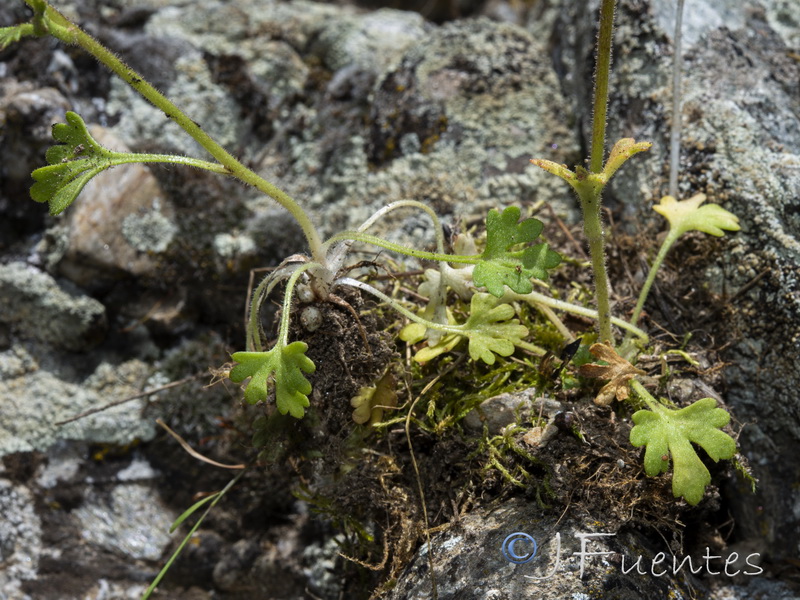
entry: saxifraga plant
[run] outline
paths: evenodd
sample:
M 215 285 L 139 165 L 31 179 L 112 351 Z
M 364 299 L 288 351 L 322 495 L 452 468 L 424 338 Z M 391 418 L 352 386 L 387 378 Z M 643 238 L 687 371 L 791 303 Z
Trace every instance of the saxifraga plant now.
M 557 267 L 562 258 L 539 239 L 544 224 L 535 218 L 522 218 L 518 207 L 489 211 L 486 220 L 486 240 L 481 252 L 468 234 L 455 242 L 456 254 L 446 253 L 442 227 L 435 212 L 417 200 L 398 201 L 379 210 L 358 229 L 339 233 L 324 241 L 306 211 L 293 198 L 240 163 L 180 109 L 120 59 L 43 0 L 24 0 L 35 14 L 28 23 L 0 29 L 0 50 L 26 36 L 51 36 L 84 49 L 174 121 L 212 156 L 212 161 L 172 155 L 112 152 L 93 139 L 79 115 L 67 111 L 66 122 L 52 127 L 56 144 L 45 153 L 48 165 L 33 171 L 32 199 L 48 203 L 52 216 L 65 211 L 92 177 L 113 166 L 133 162 L 185 165 L 235 178 L 260 190 L 288 211 L 303 230 L 309 255 L 289 257 L 258 285 L 251 299 L 245 350 L 231 355 L 237 364 L 228 373 L 232 381 L 245 384 L 244 399 L 252 404 L 274 400 L 279 413 L 301 419 L 310 405 L 311 384 L 305 376 L 315 371 L 304 341 L 289 341 L 293 298 L 298 285 L 313 298 L 324 300 L 338 288 L 346 285 L 378 298 L 412 322 L 399 333 L 402 340 L 419 345 L 414 359 L 425 363 L 467 341 L 469 358 L 492 365 L 498 356 L 509 357 L 519 348 L 538 356 L 546 353 L 530 337 L 512 302 L 524 302 L 541 311 L 568 342 L 574 337 L 554 311 L 566 311 L 598 320 L 600 343 L 591 347 L 592 354 L 606 364 L 583 365 L 582 375 L 610 380 L 596 402 L 627 401 L 631 387 L 648 407 L 633 414 L 632 445 L 646 445 L 645 470 L 650 476 L 666 471 L 674 460 L 673 493 L 694 505 L 700 501 L 711 477 L 690 443 L 700 444 L 713 460 L 732 458 L 737 448 L 734 440 L 721 430 L 731 417 L 708 397 L 677 411 L 656 400 L 638 380 L 644 373 L 629 362 L 648 341 L 648 335 L 636 326 L 650 288 L 669 248 L 687 231 L 701 231 L 718 236 L 738 229 L 736 217 L 716 204 L 701 205 L 706 198 L 700 194 L 681 202 L 668 195 L 654 209 L 667 218 L 671 227 L 652 267 L 630 319 L 611 316 L 601 211 L 601 194 L 607 182 L 628 159 L 652 145 L 626 138 L 618 141 L 605 159 L 605 132 L 615 0 L 603 0 L 600 11 L 591 152 L 587 168 L 578 165 L 573 169 L 540 158 L 530 161 L 565 180 L 576 192 L 581 206 L 594 276 L 597 310 L 573 304 L 534 289 L 534 284 L 547 290 L 548 272 Z M 408 307 L 367 280 L 351 277 L 344 264 L 354 243 L 368 244 L 410 257 L 436 262 L 438 269 L 427 269 L 419 293 L 428 300 L 424 306 Z M 436 235 L 435 253 L 393 243 L 368 232 L 375 222 L 398 208 L 413 208 L 430 216 Z M 279 284 L 285 284 L 277 341 L 268 349 L 260 324 L 261 306 Z M 469 317 L 458 324 L 448 310 L 449 298 L 455 296 L 469 306 Z M 626 331 L 619 353 L 614 349 L 613 325 Z M 182 522 L 199 504 L 180 517 Z

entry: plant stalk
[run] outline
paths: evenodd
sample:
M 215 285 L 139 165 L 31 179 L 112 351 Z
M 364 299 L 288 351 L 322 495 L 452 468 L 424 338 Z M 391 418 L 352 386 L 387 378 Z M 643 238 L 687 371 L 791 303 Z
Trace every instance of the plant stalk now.
M 324 247 L 327 247 L 337 242 L 346 241 L 353 241 L 371 244 L 388 250 L 397 252 L 404 255 L 424 260 L 452 262 L 452 263 L 477 265 L 482 261 L 482 255 L 458 255 L 435 252 L 430 252 L 421 250 L 386 240 L 377 236 L 365 233 L 361 231 L 345 231 L 337 234 L 325 241 Z
M 450 334 L 455 334 L 465 337 L 469 337 L 466 332 L 470 330 L 463 325 L 453 325 L 437 323 L 429 321 L 423 318 L 402 306 L 397 300 L 390 297 L 367 283 L 348 277 L 342 277 L 336 281 L 336 283 L 351 286 L 371 294 L 391 306 L 395 310 L 412 321 L 423 325 L 429 328 L 444 332 Z M 514 345 L 539 356 L 545 355 L 545 351 L 536 345 L 522 341 L 518 343 L 516 341 Z
M 645 403 L 651 411 L 658 413 L 663 412 L 663 408 L 659 403 L 635 377 L 630 382 L 630 386 L 634 391 Z
M 547 306 L 554 309 L 595 319 L 599 316 L 596 311 L 592 309 L 547 296 L 533 291 L 527 294 L 518 294 L 514 292 L 507 291 L 502 301 L 519 300 L 527 302 L 535 307 L 543 306 Z M 645 332 L 631 324 L 617 317 L 611 317 L 612 323 L 629 332 L 630 335 L 635 335 L 644 343 L 648 343 L 649 337 Z
M 601 198 L 599 193 L 586 197 L 580 195 L 583 217 L 583 224 L 584 234 L 588 243 L 591 262 L 594 275 L 595 293 L 598 315 L 599 336 L 601 341 L 614 345 L 613 334 L 611 328 L 611 315 L 608 278 L 605 260 L 604 235 L 600 211 Z
M 680 235 L 681 233 L 671 228 L 660 248 L 658 253 L 651 267 L 646 281 L 643 286 L 630 320 L 630 324 L 635 326 L 638 320 L 647 297 L 657 274 L 669 250 Z
M 602 173 L 603 167 L 607 108 L 608 108 L 608 86 L 611 63 L 614 15 L 616 0 L 603 0 L 600 11 L 594 94 L 594 107 L 590 162 L 590 170 L 594 173 Z M 583 215 L 584 231 L 588 242 L 594 275 L 595 289 L 599 323 L 599 337 L 601 341 L 614 345 L 611 321 L 608 278 L 605 261 L 604 236 L 600 211 L 601 191 L 594 192 L 587 189 L 586 193 L 579 193 Z
M 150 84 L 139 74 L 122 61 L 117 56 L 43 0 L 25 0 L 34 10 L 34 31 L 48 34 L 68 44 L 78 45 L 118 76 L 168 117 L 176 123 L 224 167 L 226 173 L 258 189 L 273 199 L 290 213 L 300 226 L 306 238 L 313 259 L 324 264 L 324 255 L 321 240 L 308 215 L 290 196 L 246 167 L 229 153 L 173 103 Z
M 114 164 L 139 163 L 162 163 L 193 167 L 224 175 L 230 175 L 230 171 L 224 166 L 218 163 L 184 156 L 141 153 L 114 153 Z
M 608 105 L 609 83 L 609 78 L 611 67 L 613 32 L 613 24 L 616 0 L 603 0 L 600 11 L 596 66 L 595 73 L 594 106 L 590 168 L 593 173 L 600 173 L 603 169 L 606 121 Z

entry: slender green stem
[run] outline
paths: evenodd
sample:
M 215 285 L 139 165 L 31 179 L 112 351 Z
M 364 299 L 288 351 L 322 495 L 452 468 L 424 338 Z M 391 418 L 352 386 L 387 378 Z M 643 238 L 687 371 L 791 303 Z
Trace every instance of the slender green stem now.
M 402 208 L 415 208 L 424 212 L 429 216 L 433 224 L 436 240 L 437 253 L 446 257 L 444 246 L 444 235 L 438 215 L 429 206 L 414 200 L 401 200 L 389 204 L 377 211 L 360 226 L 357 232 L 358 235 L 368 235 L 364 233 L 376 222 L 390 212 Z M 326 241 L 323 247 L 326 251 L 331 273 L 339 269 L 346 253 L 354 240 L 348 235 L 343 238 L 346 243 L 342 243 L 335 249 L 328 253 L 327 248 L 338 241 L 342 241 L 341 237 L 336 237 Z M 440 278 L 438 295 L 443 299 L 445 292 L 445 277 Z M 398 245 L 392 249 L 405 248 Z M 407 254 L 407 250 L 397 250 Z M 381 238 L 374 237 L 370 240 L 376 240 Z
M 230 175 L 230 171 L 221 164 L 185 156 L 141 153 L 119 153 L 115 152 L 113 158 L 113 164 L 140 163 L 166 163 L 197 168 L 225 175 Z
M 278 277 L 278 273 L 274 272 L 262 280 L 255 290 L 252 297 L 246 333 L 246 347 L 248 351 L 255 352 L 263 351 L 264 348 L 261 339 L 261 329 L 259 320 L 260 314 L 260 308 L 267 294 L 265 291 L 272 281 Z
M 336 283 L 355 287 L 375 296 L 388 304 L 395 310 L 412 321 L 423 325 L 429 328 L 465 337 L 469 337 L 466 332 L 470 330 L 463 325 L 453 325 L 437 323 L 427 320 L 400 305 L 397 300 L 392 298 L 386 294 L 366 283 L 349 277 L 344 277 L 337 280 Z M 540 356 L 545 354 L 544 350 L 533 344 L 522 341 L 518 343 L 514 342 L 515 346 L 522 348 Z
M 396 300 L 364 282 L 347 277 L 337 280 L 337 282 L 356 287 L 374 295 L 390 305 L 406 317 L 413 321 L 444 332 L 462 334 L 463 327 L 430 322 L 398 304 Z M 519 294 L 508 289 L 503 300 L 520 300 L 525 301 L 535 306 L 546 306 L 567 312 L 591 318 L 598 319 L 597 311 L 543 295 L 537 292 L 531 292 L 527 294 Z M 650 339 L 646 333 L 634 325 L 616 317 L 612 317 L 610 322 L 638 337 L 646 343 Z
M 582 208 L 584 233 L 588 242 L 594 277 L 596 299 L 598 315 L 600 340 L 613 345 L 613 336 L 611 328 L 611 316 L 608 277 L 605 261 L 604 238 L 600 209 L 601 198 L 599 193 L 593 194 L 589 193 L 579 195 Z
M 661 412 L 664 410 L 656 400 L 637 379 L 633 378 L 630 382 L 631 387 L 640 398 L 642 398 L 647 405 L 649 409 L 655 412 Z
M 680 232 L 673 229 L 671 229 L 664 240 L 654 261 L 651 267 L 646 280 L 640 292 L 638 300 L 631 317 L 630 322 L 633 326 L 637 323 L 650 290 L 657 274 L 670 248 L 680 236 Z
M 284 345 L 288 345 L 288 340 L 291 306 L 293 295 L 293 289 L 299 277 L 307 270 L 320 267 L 319 263 L 310 262 L 301 265 L 292 273 L 287 282 L 283 300 L 281 319 L 279 328 L 278 343 Z
M 443 253 L 435 253 L 419 250 L 359 231 L 344 231 L 333 236 L 325 242 L 324 247 L 327 247 L 334 243 L 348 240 L 361 242 L 370 244 L 405 255 L 425 260 L 450 262 L 462 264 L 479 264 L 482 259 L 482 255 L 454 255 Z
M 426 327 L 453 334 L 465 335 L 463 326 L 442 324 L 429 321 L 421 317 L 403 306 L 396 300 L 372 286 L 364 282 L 348 277 L 344 277 L 337 280 L 335 283 L 351 286 L 366 292 L 378 298 L 389 305 L 398 312 L 409 319 Z
M 173 103 L 151 85 L 138 73 L 128 66 L 96 40 L 67 19 L 54 8 L 42 0 L 25 0 L 35 11 L 33 24 L 36 31 L 49 34 L 66 43 L 80 46 L 134 89 L 183 129 L 223 166 L 226 173 L 262 191 L 291 213 L 302 229 L 309 245 L 312 256 L 315 260 L 325 263 L 321 240 L 309 217 L 301 207 L 285 192 L 262 178 L 241 163 L 229 153 Z
M 439 217 L 432 208 L 416 200 L 401 200 L 389 204 L 379 210 L 366 220 L 357 231 L 364 232 L 378 220 L 390 212 L 400 208 L 415 208 L 424 212 L 428 215 L 432 222 L 434 229 L 437 253 L 445 255 L 444 242 L 444 233 Z M 442 275 L 439 279 L 437 290 L 432 293 L 430 299 L 434 306 L 433 319 L 437 322 L 446 322 L 447 318 L 445 305 L 446 289 L 446 281 L 445 272 L 448 267 L 447 262 L 442 261 L 440 267 Z M 431 343 L 436 344 L 438 334 L 431 332 L 428 338 Z
M 525 301 L 535 306 L 542 305 L 574 314 L 594 319 L 598 319 L 598 314 L 596 310 L 573 304 L 544 295 L 537 292 L 531 292 L 527 294 L 518 294 L 509 290 L 503 298 L 505 300 L 520 300 Z M 611 322 L 621 328 L 638 337 L 646 344 L 650 337 L 641 329 L 617 317 L 611 317 Z
M 567 328 L 561 320 L 549 306 L 542 304 L 534 305 L 556 328 L 567 341 L 570 342 L 574 341 L 574 336 L 571 331 Z
M 603 0 L 600 10 L 596 66 L 595 73 L 594 108 L 590 166 L 590 170 L 595 173 L 601 172 L 603 168 L 606 121 L 608 104 L 609 78 L 611 68 L 613 33 L 613 25 L 616 0 Z
M 282 269 L 274 272 L 263 280 L 256 289 L 252 298 L 247 331 L 247 347 L 249 351 L 258 352 L 263 351 L 264 347 L 261 341 L 259 317 L 260 317 L 260 308 L 264 300 L 274 286 L 286 274 Z M 279 344 L 288 345 L 288 339 L 291 305 L 293 294 L 293 289 L 299 277 L 306 271 L 320 267 L 320 263 L 308 262 L 295 265 L 288 265 L 288 268 L 294 268 L 286 284 L 283 301 L 281 319 L 279 326 L 278 339 Z
M 595 174 L 603 171 L 606 120 L 608 104 L 608 85 L 611 63 L 614 11 L 617 0 L 603 0 L 601 4 L 596 65 L 593 125 L 591 147 L 590 170 Z M 600 209 L 601 199 L 601 190 L 593 191 L 588 186 L 585 193 L 579 192 L 583 215 L 584 231 L 588 242 L 594 275 L 599 324 L 599 340 L 613 344 L 608 279 L 605 261 L 604 238 Z
M 432 208 L 418 201 L 412 200 L 401 200 L 393 202 L 382 208 L 375 213 L 359 227 L 358 232 L 364 232 L 378 220 L 391 211 L 401 208 L 416 208 L 426 213 L 431 219 L 433 223 L 436 240 L 437 252 L 444 255 L 444 235 L 439 217 Z
M 527 351 L 535 355 L 539 356 L 543 356 L 548 352 L 540 347 L 534 344 L 527 342 L 523 341 L 525 340 L 514 341 L 514 345 L 519 348 Z

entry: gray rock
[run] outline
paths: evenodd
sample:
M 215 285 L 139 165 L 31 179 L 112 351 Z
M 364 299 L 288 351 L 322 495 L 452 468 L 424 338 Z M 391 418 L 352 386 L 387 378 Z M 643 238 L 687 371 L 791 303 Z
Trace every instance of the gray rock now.
M 0 370 L 4 375 L 0 381 L 0 396 L 3 400 L 0 410 L 0 456 L 18 452 L 44 451 L 60 440 L 80 440 L 91 442 L 126 444 L 136 439 L 152 439 L 155 429 L 151 420 L 142 420 L 140 413 L 144 400 L 130 402 L 62 426 L 54 425 L 58 421 L 67 419 L 85 411 L 138 393 L 151 370 L 144 362 L 134 360 L 115 366 L 106 363 L 100 364 L 90 376 L 79 382 L 70 382 L 60 378 L 59 374 L 40 368 L 36 355 L 39 351 L 18 345 L 0 353 Z
M 8 324 L 22 336 L 41 341 L 59 348 L 75 351 L 87 350 L 103 340 L 107 328 L 105 307 L 96 300 L 84 294 L 68 282 L 58 281 L 49 275 L 20 261 L 0 266 L 0 304 L 4 307 L 0 315 L 0 321 Z
M 114 486 L 110 493 L 105 492 L 88 495 L 79 507 L 74 510 L 73 514 L 79 521 L 83 539 L 87 542 L 114 552 L 120 553 L 132 559 L 158 560 L 171 540 L 169 529 L 177 515 L 159 500 L 156 490 L 151 486 L 138 483 L 127 482 Z
M 0 123 L 3 123 L 4 157 L 2 169 L 3 175 L 11 180 L 27 180 L 30 176 L 29 165 L 33 162 L 41 162 L 41 157 L 32 155 L 36 151 L 50 144 L 52 140 L 50 126 L 61 119 L 65 111 L 71 109 L 67 100 L 57 89 L 48 87 L 39 88 L 32 82 L 20 82 L 11 77 L 3 77 L 0 83 Z M 32 138 L 37 143 L 31 144 Z
M 436 591 L 440 600 L 509 600 L 513 598 L 530 597 L 554 600 L 567 598 L 584 599 L 597 597 L 630 600 L 649 598 L 692 597 L 694 583 L 684 578 L 688 563 L 684 565 L 683 573 L 673 577 L 672 552 L 667 546 L 658 548 L 639 533 L 605 531 L 598 521 L 543 516 L 540 509 L 533 503 L 520 500 L 512 500 L 494 507 L 478 509 L 450 526 L 445 532 L 433 536 L 431 546 L 424 545 L 388 597 L 393 600 L 419 600 L 433 598 L 431 572 L 435 579 Z M 695 568 L 706 563 L 699 555 L 690 558 Z M 758 569 L 748 567 L 754 574 Z
M 491 435 L 498 435 L 504 427 L 512 424 L 529 425 L 532 418 L 537 418 L 540 413 L 545 419 L 549 419 L 562 408 L 560 402 L 547 398 L 535 398 L 536 389 L 532 388 L 518 393 L 507 393 L 489 398 L 484 401 L 464 418 L 464 424 L 473 431 L 480 432 L 485 425 Z
M 785 41 L 797 33 L 780 2 L 727 2 L 687 4 L 685 18 L 689 32 L 684 50 L 684 93 L 680 188 L 684 197 L 700 191 L 741 217 L 742 231 L 726 237 L 705 267 L 709 291 L 717 296 L 718 312 L 696 327 L 705 329 L 720 346 L 725 346 L 727 401 L 744 426 L 740 441 L 742 452 L 750 458 L 760 487 L 754 496 L 744 486 L 730 495 L 740 535 L 760 541 L 776 558 L 800 553 L 800 506 L 796 497 L 786 493 L 787 486 L 800 478 L 800 465 L 775 458 L 800 442 L 797 396 L 785 392 L 800 387 L 800 263 L 800 225 L 796 203 L 800 192 L 800 63 L 791 57 Z M 611 199 L 621 202 L 632 223 L 654 220 L 650 208 L 667 189 L 668 133 L 672 26 L 667 16 L 673 3 L 657 0 L 646 2 L 622 1 L 619 7 L 608 139 L 630 136 L 655 142 L 652 150 L 634 158 L 613 181 Z M 561 18 L 578 23 L 577 33 L 564 39 L 558 53 L 571 74 L 564 80 L 582 123 L 590 123 L 591 55 L 574 51 L 593 29 L 594 10 L 578 15 L 567 8 Z M 780 36 L 771 26 L 780 26 Z
M 91 288 L 124 276 L 140 276 L 153 273 L 158 263 L 158 255 L 165 252 L 177 232 L 172 205 L 147 166 L 139 164 L 130 164 L 116 167 L 103 172 L 90 181 L 80 196 L 65 214 L 66 246 L 57 270 L 79 285 Z M 117 137 L 103 128 L 96 126 L 89 129 L 99 143 L 116 151 L 130 151 Z
M 731 300 L 726 336 L 734 342 L 722 356 L 729 364 L 724 374 L 729 387 L 727 400 L 745 426 L 740 440 L 744 453 L 751 458 L 759 485 L 757 495 L 734 494 L 734 513 L 745 535 L 764 541 L 776 558 L 800 554 L 800 499 L 786 493 L 786 483 L 800 479 L 800 464 L 776 459 L 776 453 L 800 445 L 800 396 L 785 393 L 800 387 L 800 368 L 796 360 L 800 353 L 800 220 L 796 209 L 800 190 L 800 91 L 798 62 L 788 58 L 785 45 L 756 14 L 745 29 L 714 34 L 692 57 L 698 67 L 690 79 L 687 109 L 700 116 L 691 133 L 709 156 L 699 161 L 708 173 L 707 189 L 717 197 L 728 199 L 730 208 L 743 220 L 743 233 L 734 237 L 726 247 L 728 258 L 719 261 L 728 282 L 723 294 Z M 710 80 L 712 72 L 725 74 Z
M 22 582 L 35 579 L 43 549 L 41 523 L 34 510 L 33 497 L 27 489 L 3 478 L 0 482 L 0 514 L 4 515 L 0 521 L 0 561 L 3 565 L 0 575 L 0 596 L 7 598 L 24 598 L 21 586 Z
M 754 578 L 748 585 L 736 584 L 721 585 L 712 590 L 708 600 L 727 600 L 733 598 L 769 598 L 769 600 L 797 600 L 800 596 L 787 585 L 774 579 L 762 578 Z

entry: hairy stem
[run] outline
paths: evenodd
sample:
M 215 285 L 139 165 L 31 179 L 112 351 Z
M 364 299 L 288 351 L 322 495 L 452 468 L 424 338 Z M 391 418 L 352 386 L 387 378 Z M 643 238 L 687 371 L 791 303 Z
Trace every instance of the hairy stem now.
M 605 260 L 604 235 L 600 210 L 601 199 L 599 192 L 588 197 L 580 196 L 583 215 L 583 230 L 588 242 L 594 278 L 600 340 L 613 345 L 613 336 L 611 328 L 611 316 L 608 278 Z
M 377 289 L 367 283 L 348 277 L 344 277 L 337 280 L 335 283 L 355 287 L 377 297 L 398 312 L 412 321 L 423 325 L 429 328 L 451 334 L 455 334 L 466 337 L 469 337 L 466 332 L 470 330 L 463 325 L 453 325 L 436 323 L 423 318 L 402 306 L 394 299 Z M 545 354 L 544 350 L 533 344 L 523 341 L 519 343 L 515 342 L 514 345 L 540 356 Z
M 299 277 L 307 270 L 321 267 L 318 263 L 309 262 L 301 265 L 292 273 L 287 282 L 283 300 L 281 318 L 278 336 L 278 343 L 285 346 L 289 344 L 288 338 L 291 312 L 291 306 L 293 295 L 293 289 Z
M 308 215 L 288 194 L 262 178 L 246 167 L 229 153 L 173 103 L 151 85 L 138 73 L 128 66 L 115 55 L 96 40 L 70 21 L 54 8 L 42 0 L 25 0 L 34 10 L 34 30 L 38 33 L 51 35 L 65 43 L 78 45 L 118 76 L 168 117 L 176 123 L 222 165 L 225 173 L 255 187 L 273 199 L 290 213 L 301 227 L 309 245 L 312 257 L 320 262 L 324 262 L 321 240 Z
M 606 120 L 608 103 L 609 77 L 611 68 L 613 31 L 613 24 L 616 0 L 603 0 L 600 11 L 596 66 L 595 73 L 594 108 L 590 168 L 591 172 L 598 173 L 603 170 Z
M 248 351 L 255 352 L 263 351 L 264 348 L 261 339 L 261 329 L 259 320 L 260 314 L 260 308 L 263 302 L 264 298 L 268 295 L 267 288 L 279 276 L 274 272 L 269 276 L 264 278 L 254 291 L 251 303 L 248 319 L 246 333 L 246 347 Z
M 224 166 L 218 163 L 203 160 L 184 156 L 141 153 L 114 153 L 114 165 L 129 163 L 163 163 L 194 167 L 216 173 L 226 175 L 230 175 L 230 171 Z
M 246 325 L 246 346 L 248 351 L 255 352 L 260 352 L 264 350 L 264 346 L 261 340 L 260 313 L 261 305 L 280 281 L 288 277 L 288 281 L 284 293 L 284 299 L 279 330 L 279 340 L 288 345 L 288 316 L 291 309 L 291 298 L 294 287 L 298 278 L 303 272 L 321 267 L 318 263 L 310 262 L 306 263 L 293 263 L 279 267 L 268 276 L 264 278 L 254 291 Z
M 660 404 L 637 379 L 633 378 L 630 382 L 631 387 L 640 398 L 647 404 L 648 408 L 654 412 L 663 412 L 663 408 Z
M 366 292 L 378 298 L 389 305 L 395 310 L 412 321 L 433 329 L 453 334 L 464 335 L 464 328 L 461 326 L 435 323 L 421 317 L 403 306 L 396 300 L 367 283 L 348 277 L 343 277 L 335 281 L 335 284 L 348 285 Z
M 376 212 L 358 228 L 358 232 L 364 232 L 378 220 L 390 212 L 400 208 L 415 208 L 423 211 L 430 217 L 433 223 L 436 240 L 437 252 L 444 255 L 444 235 L 439 217 L 433 209 L 426 205 L 418 201 L 412 200 L 401 200 L 389 204 Z
M 590 169 L 594 173 L 601 173 L 603 168 L 606 120 L 608 104 L 608 85 L 611 63 L 614 11 L 617 0 L 603 0 L 600 11 L 600 16 L 595 76 L 594 107 Z M 599 324 L 599 340 L 613 345 L 608 279 L 605 261 L 604 238 L 600 209 L 601 199 L 601 190 L 594 191 L 587 187 L 585 193 L 578 192 L 583 213 L 584 231 L 587 238 L 593 268 Z
M 521 300 L 527 302 L 535 307 L 541 305 L 578 315 L 594 319 L 598 319 L 598 314 L 595 310 L 553 298 L 537 292 L 531 292 L 527 294 L 518 294 L 509 290 L 503 298 L 503 300 Z M 621 328 L 638 337 L 646 344 L 650 337 L 641 329 L 617 317 L 611 317 L 611 322 Z
M 324 245 L 326 247 L 334 243 L 341 241 L 356 241 L 370 244 L 405 255 L 425 260 L 450 262 L 462 264 L 479 264 L 482 259 L 482 255 L 454 255 L 443 253 L 436 253 L 420 250 L 407 246 L 386 240 L 380 237 L 358 231 L 345 231 L 335 235 L 326 241 Z

